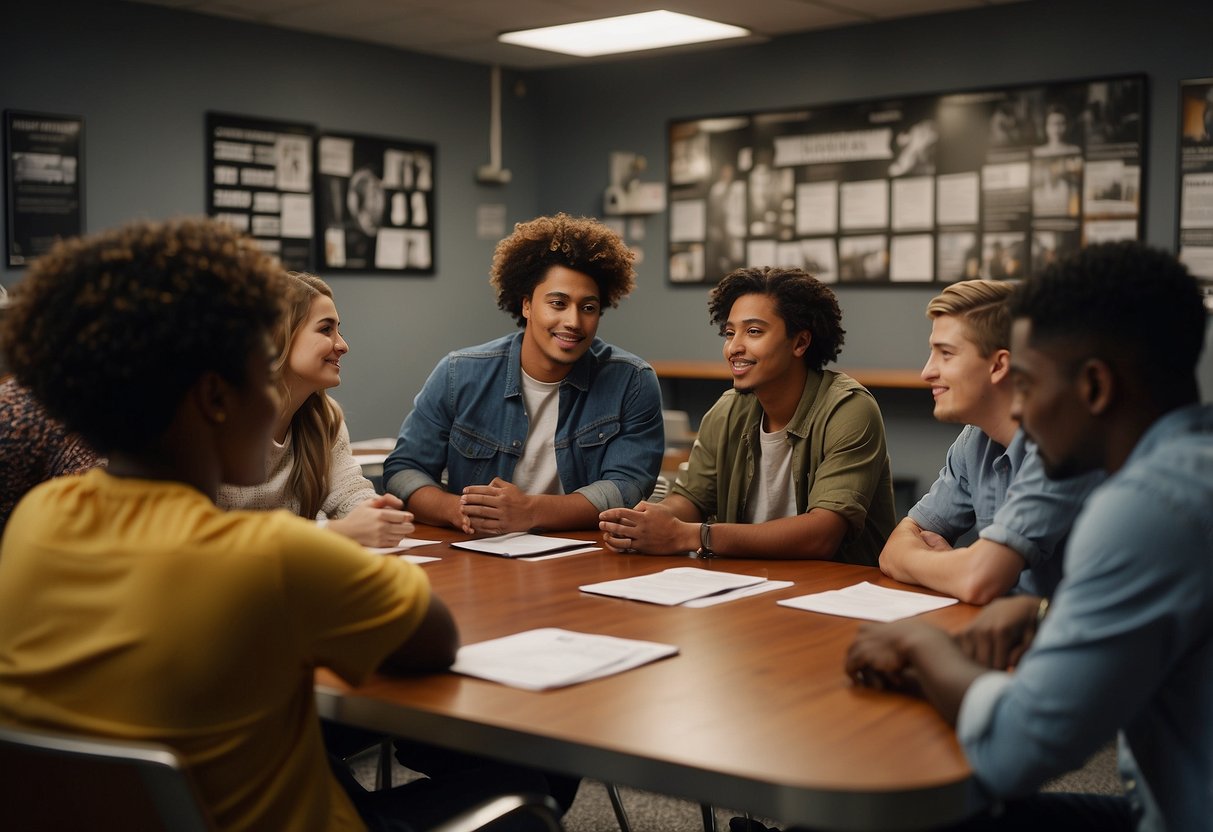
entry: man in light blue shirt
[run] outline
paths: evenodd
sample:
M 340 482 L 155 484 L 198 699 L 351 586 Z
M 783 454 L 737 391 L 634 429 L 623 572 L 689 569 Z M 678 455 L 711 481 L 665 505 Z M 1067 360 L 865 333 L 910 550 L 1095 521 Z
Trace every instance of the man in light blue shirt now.
M 1047 475 L 1060 479 L 1101 467 L 1112 475 L 1090 498 L 1075 525 L 1066 555 L 1065 575 L 1051 604 L 1020 597 L 992 603 L 958 639 L 915 620 L 862 628 L 847 657 L 846 670 L 859 685 L 898 689 L 911 678 L 956 729 L 977 780 L 994 798 L 1007 801 L 1002 815 L 972 820 L 964 829 L 1171 830 L 1213 830 L 1213 455 L 1213 406 L 1201 404 L 1194 369 L 1205 338 L 1205 314 L 1196 282 L 1173 257 L 1131 242 L 1091 246 L 1028 282 L 1012 301 L 1015 413 L 1038 446 Z M 1080 765 L 1113 731 L 1120 731 L 1127 796 L 1032 794 L 1044 780 Z
M 498 243 L 491 271 L 499 307 L 513 316 L 523 331 L 478 346 L 454 351 L 441 360 L 416 398 L 384 467 L 384 483 L 422 523 L 451 526 L 470 534 L 593 527 L 602 509 L 634 505 L 652 492 L 665 450 L 660 389 L 652 368 L 640 359 L 595 337 L 604 306 L 614 306 L 634 288 L 633 256 L 618 235 L 594 220 L 560 214 L 517 224 L 514 234 Z
M 927 305 L 927 315 L 932 321 L 929 358 L 920 375 L 931 387 L 936 419 L 965 424 L 932 488 L 894 529 L 880 555 L 881 570 L 902 582 L 922 585 L 974 604 L 984 604 L 1015 589 L 1034 594 L 1051 596 L 1060 578 L 1064 541 L 1087 495 L 1102 479 L 1101 472 L 1064 481 L 1051 481 L 1044 475 L 1036 450 L 1011 414 L 1010 327 L 1007 302 L 1014 285 L 1002 281 L 972 280 L 950 285 Z M 979 536 L 970 546 L 956 546 L 958 538 L 974 530 Z

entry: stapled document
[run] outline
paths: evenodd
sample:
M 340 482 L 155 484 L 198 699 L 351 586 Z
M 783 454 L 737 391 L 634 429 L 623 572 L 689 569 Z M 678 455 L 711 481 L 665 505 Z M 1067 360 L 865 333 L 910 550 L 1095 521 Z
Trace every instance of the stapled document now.
M 676 567 L 652 574 L 585 585 L 578 587 L 583 592 L 605 595 L 650 603 L 670 606 L 764 583 L 766 579 L 759 576 L 741 575 L 692 567 Z
M 622 672 L 679 652 L 676 645 L 582 633 L 556 628 L 541 628 L 461 647 L 451 669 L 455 672 L 523 689 L 536 691 L 562 687 Z
M 526 557 L 551 553 L 560 551 L 587 547 L 587 541 L 578 539 L 551 537 L 522 532 L 517 532 L 497 536 L 450 543 L 451 547 L 506 557 Z

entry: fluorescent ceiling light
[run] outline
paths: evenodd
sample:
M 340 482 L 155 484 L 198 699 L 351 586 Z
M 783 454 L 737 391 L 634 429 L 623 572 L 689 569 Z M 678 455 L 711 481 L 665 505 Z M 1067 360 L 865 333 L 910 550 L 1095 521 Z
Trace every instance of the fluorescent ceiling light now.
M 659 10 L 569 24 L 504 33 L 497 38 L 501 42 L 583 57 L 636 51 L 748 36 L 751 32 L 744 28 L 663 10 Z

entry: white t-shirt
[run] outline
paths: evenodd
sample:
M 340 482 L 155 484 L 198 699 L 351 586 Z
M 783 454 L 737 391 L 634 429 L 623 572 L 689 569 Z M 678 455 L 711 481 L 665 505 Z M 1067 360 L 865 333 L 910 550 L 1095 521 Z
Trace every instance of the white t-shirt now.
M 559 478 L 554 443 L 558 420 L 560 382 L 545 383 L 528 376 L 524 370 L 523 375 L 523 399 L 529 422 L 528 434 L 519 459 L 514 469 L 513 484 L 527 494 L 563 494 L 563 488 Z
M 796 512 L 795 494 L 792 479 L 792 445 L 788 442 L 786 428 L 769 434 L 760 426 L 760 440 L 758 469 L 754 486 L 754 498 L 747 507 L 746 516 L 747 522 L 760 523 L 779 518 L 794 516 Z

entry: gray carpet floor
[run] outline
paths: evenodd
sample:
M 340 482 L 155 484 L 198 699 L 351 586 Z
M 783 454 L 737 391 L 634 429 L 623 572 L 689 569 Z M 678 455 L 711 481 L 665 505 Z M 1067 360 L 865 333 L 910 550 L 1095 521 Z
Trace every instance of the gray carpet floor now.
M 699 804 L 655 793 L 621 787 L 621 795 L 633 832 L 704 832 Z M 1051 781 L 1044 788 L 1051 791 L 1121 794 L 1122 788 L 1116 767 L 1115 745 L 1110 743 L 1092 756 L 1082 768 Z M 618 832 L 619 828 L 603 783 L 587 779 L 583 781 L 574 804 L 563 820 L 567 832 Z M 373 786 L 377 752 L 373 749 L 351 760 L 356 777 L 369 788 Z M 720 807 L 716 809 L 717 826 L 723 832 L 727 832 L 729 819 L 739 812 Z M 393 783 L 399 785 L 417 776 L 412 772 L 394 764 Z M 769 825 L 782 826 L 778 819 L 760 819 Z

